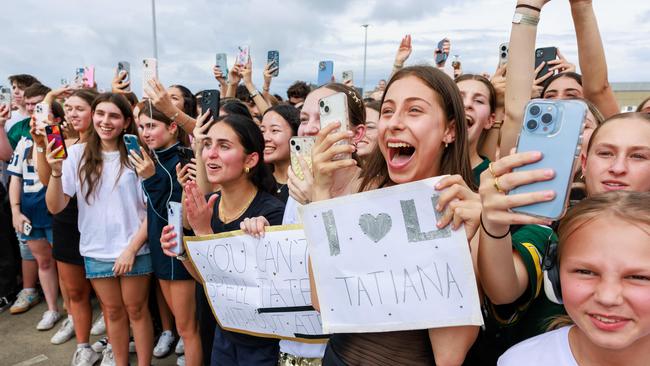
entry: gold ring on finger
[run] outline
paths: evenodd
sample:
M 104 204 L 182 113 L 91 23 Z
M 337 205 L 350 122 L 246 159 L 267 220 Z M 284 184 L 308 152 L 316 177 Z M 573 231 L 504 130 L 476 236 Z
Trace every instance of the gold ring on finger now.
M 496 190 L 500 193 L 504 193 L 504 191 L 500 186 L 498 181 L 498 177 L 494 177 L 494 186 Z

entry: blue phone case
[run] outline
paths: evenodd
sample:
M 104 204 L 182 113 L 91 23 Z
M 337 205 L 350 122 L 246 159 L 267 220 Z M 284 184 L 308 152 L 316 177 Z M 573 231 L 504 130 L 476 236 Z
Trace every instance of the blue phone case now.
M 331 82 L 331 79 L 334 71 L 333 68 L 333 61 L 320 61 L 318 71 L 318 80 L 317 82 L 318 86 L 321 86 Z
M 128 154 L 131 150 L 135 150 L 137 154 L 141 157 L 143 157 L 142 156 L 138 142 L 137 136 L 130 134 L 125 134 L 123 137 L 124 142 L 127 149 Z
M 279 74 L 280 61 L 279 58 L 279 51 L 275 50 L 271 50 L 273 51 L 268 51 L 267 58 L 267 64 L 273 62 L 272 68 L 273 67 L 277 67 L 277 68 L 273 74 L 272 72 L 272 77 L 277 77 Z
M 448 41 L 448 39 L 447 38 L 443 38 L 443 39 L 439 41 L 437 47 L 440 51 L 440 53 L 436 54 L 435 61 L 437 65 L 447 61 L 448 56 L 448 53 L 444 53 L 443 51 L 444 43 Z
M 587 108 L 586 104 L 580 101 L 570 100 L 551 100 L 535 99 L 530 101 L 526 107 L 524 122 L 517 142 L 517 152 L 538 151 L 542 152 L 542 159 L 535 163 L 513 169 L 513 171 L 528 171 L 540 169 L 554 169 L 555 175 L 552 180 L 534 183 L 517 187 L 507 194 L 511 195 L 549 190 L 555 191 L 556 197 L 551 201 L 516 207 L 511 211 L 554 220 L 561 218 L 565 213 L 575 167 L 580 151 Z

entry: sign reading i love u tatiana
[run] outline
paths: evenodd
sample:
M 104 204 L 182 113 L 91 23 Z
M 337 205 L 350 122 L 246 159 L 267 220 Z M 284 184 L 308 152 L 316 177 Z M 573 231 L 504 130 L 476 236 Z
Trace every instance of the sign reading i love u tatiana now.
M 324 333 L 356 332 L 378 332 L 466 325 L 482 325 L 482 319 L 475 276 L 464 227 L 454 231 L 449 227 L 438 229 L 436 223 L 441 214 L 434 210 L 440 193 L 433 188 L 440 177 L 415 182 L 310 204 L 302 207 L 302 216 L 319 300 Z

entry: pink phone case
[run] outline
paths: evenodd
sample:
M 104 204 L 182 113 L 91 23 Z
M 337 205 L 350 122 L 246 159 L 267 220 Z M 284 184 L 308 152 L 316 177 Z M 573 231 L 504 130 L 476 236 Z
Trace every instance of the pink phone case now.
M 84 86 L 88 88 L 92 88 L 94 86 L 94 82 L 95 78 L 94 77 L 95 67 L 93 66 L 87 66 L 89 67 L 84 67 L 84 74 L 83 78 Z

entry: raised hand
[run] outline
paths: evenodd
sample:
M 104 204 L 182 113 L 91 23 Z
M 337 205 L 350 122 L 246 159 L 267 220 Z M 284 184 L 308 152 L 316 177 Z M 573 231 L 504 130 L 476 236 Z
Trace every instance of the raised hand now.
M 559 58 L 548 62 L 548 65 L 553 65 L 548 71 L 569 72 L 576 72 L 576 65 L 571 63 L 563 56 L 558 47 L 557 51 L 557 55 Z
M 139 176 L 144 179 L 147 179 L 155 175 L 155 165 L 153 161 L 149 155 L 144 149 L 145 148 L 140 147 L 140 154 L 139 154 L 133 150 L 130 151 L 128 158 L 135 168 L 138 175 Z
M 435 189 L 441 191 L 437 205 L 435 209 L 439 212 L 444 212 L 437 224 L 438 228 L 442 228 L 451 223 L 453 230 L 457 230 L 463 223 L 468 241 L 472 239 L 478 230 L 480 223 L 480 217 L 482 208 L 480 195 L 472 191 L 460 175 L 452 175 L 444 178 L 436 184 Z
M 177 109 L 172 102 L 171 97 L 168 93 L 166 89 L 158 80 L 154 79 L 149 79 L 147 85 L 144 90 L 145 94 L 151 101 L 153 103 L 154 107 L 170 118 L 177 113 Z
M 302 174 L 302 178 L 296 175 L 291 167 L 288 168 L 288 178 L 287 185 L 289 189 L 289 195 L 301 204 L 309 204 L 312 200 L 313 174 L 310 165 L 305 160 L 301 154 L 297 154 L 297 159 L 301 168 Z
M 211 220 L 213 215 L 215 203 L 218 197 L 216 194 L 211 196 L 207 202 L 205 198 L 195 181 L 188 181 L 184 187 L 185 197 L 183 204 L 188 222 L 196 235 L 208 235 L 213 233 L 211 225 Z
M 314 190 L 313 197 L 314 201 L 324 199 L 329 199 L 332 186 L 334 173 L 338 170 L 357 165 L 356 160 L 352 159 L 351 154 L 355 151 L 355 147 L 348 142 L 351 137 L 355 134 L 351 131 L 332 132 L 341 126 L 340 122 L 336 122 L 328 125 L 319 132 L 314 143 L 312 150 L 312 165 L 314 177 Z M 336 156 L 349 155 L 341 159 L 334 160 Z M 341 141 L 345 141 L 345 144 L 336 144 Z
M 543 96 L 541 94 L 544 87 L 544 82 L 553 75 L 553 71 L 549 71 L 547 74 L 543 75 L 536 79 L 534 81 L 531 92 L 531 98 L 539 98 Z M 546 64 L 545 60 L 534 70 L 535 76 L 539 73 Z
M 490 79 L 490 81 L 495 89 L 496 95 L 496 105 L 499 107 L 503 107 L 505 104 L 506 75 L 507 69 L 507 63 L 499 66 L 495 72 Z
M 404 65 L 405 61 L 407 60 L 410 55 L 412 51 L 411 42 L 411 35 L 407 35 L 403 37 L 397 51 L 395 58 L 395 65 L 400 67 Z
M 127 71 L 123 70 L 118 73 L 116 68 L 114 74 L 111 84 L 111 89 L 113 93 L 120 93 L 124 94 L 130 92 L 130 85 L 131 81 L 125 81 L 127 75 Z
M 183 188 L 188 181 L 196 181 L 196 159 L 192 158 L 190 163 L 187 163 L 182 169 L 179 162 L 175 167 L 177 176 L 177 180 Z

